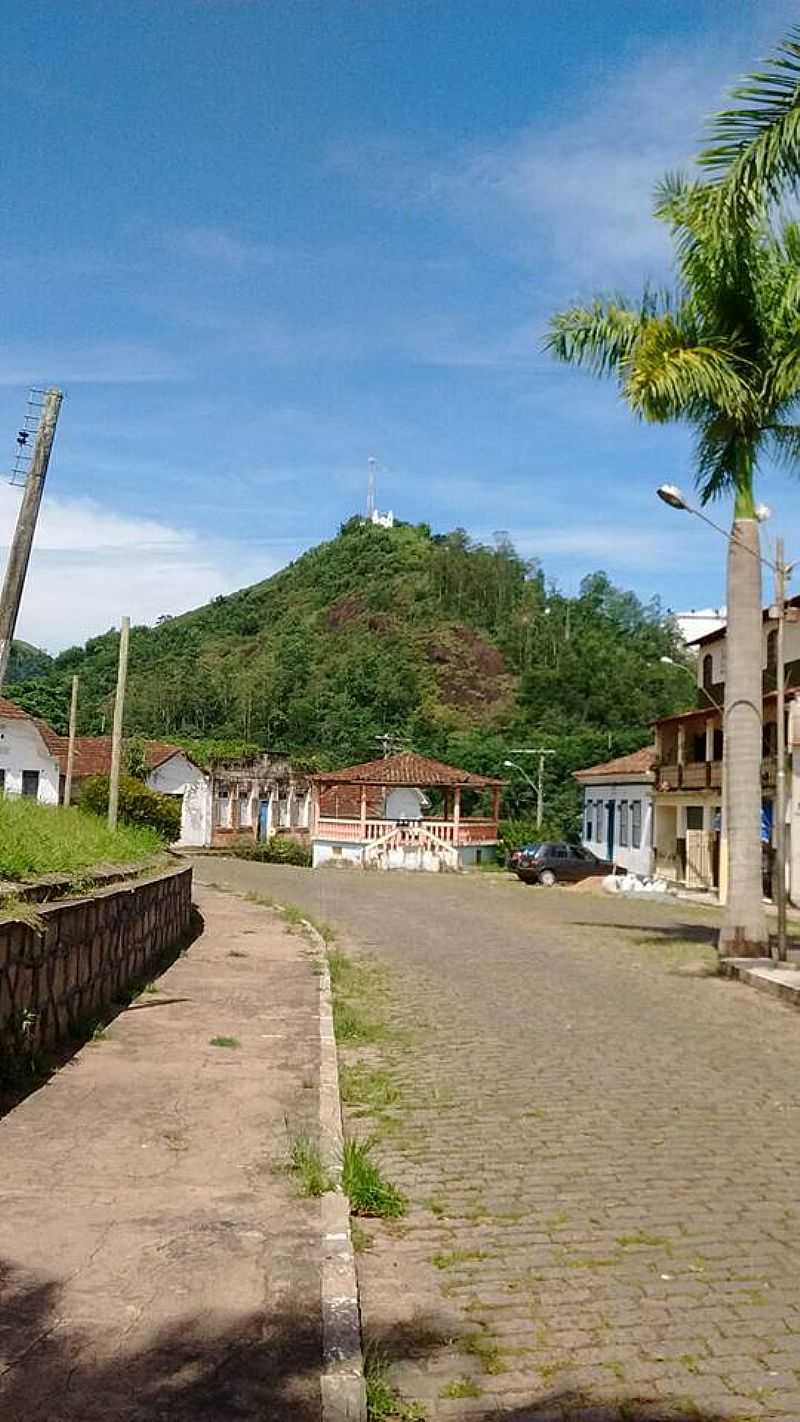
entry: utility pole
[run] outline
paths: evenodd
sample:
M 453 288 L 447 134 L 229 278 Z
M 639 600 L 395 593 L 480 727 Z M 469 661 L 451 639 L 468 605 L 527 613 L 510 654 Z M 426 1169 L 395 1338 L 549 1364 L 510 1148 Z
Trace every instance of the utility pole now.
M 783 537 L 776 539 L 775 574 L 775 597 L 777 617 L 776 675 L 777 702 L 776 706 L 777 728 L 776 808 L 775 841 L 777 872 L 775 876 L 775 889 L 777 913 L 777 961 L 784 962 L 787 956 L 786 828 L 786 751 L 784 635 L 786 616 L 786 579 L 788 571 L 785 558 Z
M 126 687 L 130 621 L 130 617 L 124 616 L 121 625 L 117 684 L 114 707 L 108 805 L 108 825 L 111 830 L 115 830 L 117 826 L 119 786 L 125 691 Z
M 71 800 L 77 718 L 77 711 L 79 679 L 78 675 L 73 675 L 69 724 L 69 735 L 63 805 L 69 807 Z
M 0 690 L 4 684 L 35 531 L 50 457 L 63 396 L 60 390 L 52 388 L 45 393 L 30 469 L 27 476 L 12 543 L 10 548 L 0 600 Z
M 544 770 L 545 758 L 556 753 L 554 749 L 542 748 L 514 748 L 511 754 L 534 755 L 538 756 L 538 778 L 536 786 L 522 767 L 509 760 L 504 761 L 505 766 L 517 768 L 526 780 L 536 792 L 537 802 L 536 825 L 538 831 L 541 827 L 543 820 L 544 790 Z

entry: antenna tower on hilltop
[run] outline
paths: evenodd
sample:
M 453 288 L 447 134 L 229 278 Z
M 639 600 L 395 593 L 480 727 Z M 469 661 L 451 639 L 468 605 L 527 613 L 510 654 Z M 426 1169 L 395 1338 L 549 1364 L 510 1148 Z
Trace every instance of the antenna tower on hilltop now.
M 378 465 L 378 461 L 374 456 L 370 456 L 367 461 L 368 469 L 367 505 L 366 512 L 367 519 L 371 521 L 376 508 L 376 477 Z

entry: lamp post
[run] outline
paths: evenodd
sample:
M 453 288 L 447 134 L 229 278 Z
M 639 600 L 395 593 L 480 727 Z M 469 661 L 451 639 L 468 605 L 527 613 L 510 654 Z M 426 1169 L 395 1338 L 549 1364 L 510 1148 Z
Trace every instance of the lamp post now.
M 775 841 L 777 872 L 775 879 L 777 918 L 776 959 L 781 962 L 786 960 L 787 950 L 786 835 L 786 756 L 784 631 L 787 618 L 786 599 L 786 585 L 797 563 L 786 564 L 783 539 L 779 537 L 776 541 L 776 555 L 774 561 L 757 554 L 744 544 L 748 551 L 773 572 L 775 580 L 775 604 L 770 609 L 770 618 L 777 623 L 776 654 L 776 682 L 777 756 L 775 810 Z M 676 510 L 688 512 L 707 524 L 729 541 L 740 541 L 688 502 L 680 489 L 676 485 L 662 484 L 656 491 L 662 501 Z M 770 509 L 762 503 L 755 510 L 757 521 L 762 522 L 770 516 Z M 723 762 L 727 755 L 727 736 L 723 744 Z M 796 620 L 791 609 L 788 617 Z
M 518 754 L 536 755 L 539 759 L 538 768 L 538 784 L 534 782 L 524 769 L 516 762 L 509 759 L 504 760 L 504 767 L 516 769 L 523 777 L 531 787 L 537 798 L 537 805 L 536 824 L 537 830 L 541 828 L 543 817 L 543 781 L 545 756 L 556 754 L 554 750 L 543 748 L 520 748 L 513 753 Z

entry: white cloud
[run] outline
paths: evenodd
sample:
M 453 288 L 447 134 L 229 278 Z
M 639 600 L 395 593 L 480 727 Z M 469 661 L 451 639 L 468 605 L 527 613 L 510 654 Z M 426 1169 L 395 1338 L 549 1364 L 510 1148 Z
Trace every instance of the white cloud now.
M 687 168 L 701 141 L 705 114 L 718 106 L 737 66 L 717 52 L 712 62 L 657 51 L 620 65 L 585 90 L 575 89 L 575 113 L 560 121 L 547 120 L 517 131 L 502 141 L 478 142 L 456 151 L 423 154 L 402 143 L 369 140 L 341 143 L 331 148 L 332 163 L 392 205 L 416 205 L 437 208 L 467 227 L 478 242 L 542 272 L 554 266 L 579 284 L 639 283 L 643 275 L 663 273 L 670 253 L 666 230 L 651 217 L 651 195 L 658 180 L 668 169 Z
M 268 264 L 274 260 L 273 250 L 266 244 L 249 241 L 224 228 L 213 226 L 198 225 L 172 229 L 164 236 L 168 246 L 180 254 L 197 260 L 217 264 L 239 272 L 250 266 Z
M 18 637 L 54 651 L 118 625 L 122 615 L 129 614 L 134 623 L 152 622 L 161 614 L 183 612 L 214 597 L 270 576 L 292 555 L 281 544 L 237 547 L 150 519 L 128 517 L 91 503 L 48 498 L 44 503 L 34 545 L 17 630 Z M 16 518 L 20 491 L 0 484 L 0 561 L 4 562 Z
M 120 384 L 179 380 L 185 377 L 187 370 L 185 363 L 163 350 L 149 345 L 117 341 L 52 341 L 28 345 L 24 343 L 0 344 L 0 385 L 23 386 L 31 384 L 48 385 L 54 382 L 63 385 L 87 383 L 102 384 Z

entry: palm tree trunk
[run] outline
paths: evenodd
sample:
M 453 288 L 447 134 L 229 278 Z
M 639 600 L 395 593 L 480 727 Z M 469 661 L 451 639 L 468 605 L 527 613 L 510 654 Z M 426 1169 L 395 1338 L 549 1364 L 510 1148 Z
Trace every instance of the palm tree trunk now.
M 761 567 L 759 559 L 759 526 L 753 514 L 752 495 L 749 488 L 738 495 L 728 554 L 727 626 L 727 666 L 725 684 L 724 745 L 729 876 L 727 901 L 719 941 L 719 951 L 726 956 L 763 956 L 768 950 L 768 935 L 763 905 L 761 855 L 762 660 Z

